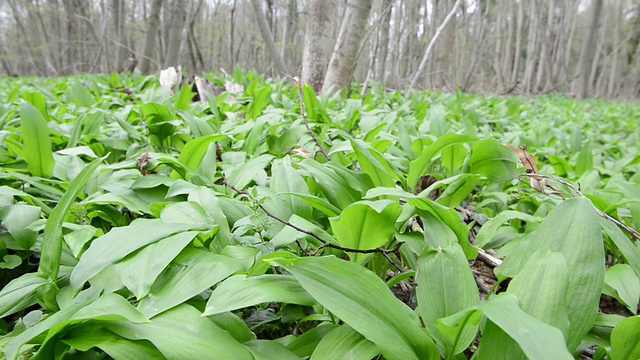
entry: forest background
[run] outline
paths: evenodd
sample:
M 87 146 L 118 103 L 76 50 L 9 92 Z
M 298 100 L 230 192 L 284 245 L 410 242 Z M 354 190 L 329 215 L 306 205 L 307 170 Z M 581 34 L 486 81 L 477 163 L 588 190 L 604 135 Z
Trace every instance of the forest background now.
M 104 73 L 138 70 L 145 74 L 178 64 L 191 75 L 213 71 L 231 73 L 236 66 L 273 76 L 297 76 L 302 70 L 304 80 L 319 90 L 323 83 L 342 87 L 352 79 L 361 83 L 376 81 L 391 89 L 407 88 L 416 74 L 427 47 L 452 8 L 454 15 L 442 31 L 415 86 L 442 91 L 529 95 L 562 92 L 578 97 L 595 97 L 620 100 L 637 100 L 640 96 L 640 3 L 632 0 L 334 0 L 0 0 L 0 73 L 9 76 L 62 76 L 83 73 Z M 338 73 L 339 80 L 328 80 L 327 68 L 335 55 L 349 57 L 346 72 Z M 355 41 L 337 41 L 342 33 L 350 31 Z

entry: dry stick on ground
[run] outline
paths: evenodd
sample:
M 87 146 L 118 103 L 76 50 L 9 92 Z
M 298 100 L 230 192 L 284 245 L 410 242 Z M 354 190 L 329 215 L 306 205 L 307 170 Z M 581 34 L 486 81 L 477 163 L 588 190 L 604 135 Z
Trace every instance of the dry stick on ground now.
M 640 233 L 634 229 L 624 224 L 618 220 L 603 212 L 593 206 L 597 214 L 602 217 L 614 223 L 614 224 L 630 233 L 635 240 L 640 240 Z M 579 188 L 577 188 L 572 184 L 565 180 L 551 177 L 549 176 L 537 174 L 523 174 L 520 176 L 527 177 L 541 177 L 548 180 L 555 181 L 568 187 L 572 190 L 580 197 L 586 197 Z
M 305 125 L 308 132 L 314 140 L 320 151 L 328 161 L 332 161 L 322 146 L 320 142 L 311 129 L 309 125 L 305 114 L 303 102 L 304 96 L 302 83 L 301 82 L 300 91 L 300 104 L 299 102 L 300 112 L 302 117 Z
M 367 254 L 376 253 L 382 254 L 389 262 L 392 265 L 400 272 L 404 272 L 405 271 L 392 260 L 389 254 L 399 250 L 403 243 L 401 241 L 395 248 L 389 249 L 379 248 L 364 250 L 348 248 L 332 244 L 323 239 L 313 232 L 303 229 L 270 213 L 263 205 L 258 204 L 258 207 L 269 217 L 297 231 L 312 237 L 323 244 L 312 254 L 310 254 L 304 250 L 299 241 L 299 239 L 296 239 L 296 243 L 305 255 L 316 256 L 322 249 L 331 248 L 347 252 Z M 255 201 L 252 195 L 245 191 L 241 191 L 229 183 L 225 177 L 223 177 L 222 182 L 228 187 L 239 195 L 244 195 Z

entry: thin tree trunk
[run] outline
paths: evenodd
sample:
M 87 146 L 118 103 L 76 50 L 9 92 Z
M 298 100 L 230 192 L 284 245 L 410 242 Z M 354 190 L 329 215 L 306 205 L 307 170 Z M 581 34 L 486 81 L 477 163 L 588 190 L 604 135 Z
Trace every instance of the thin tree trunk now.
M 586 98 L 589 94 L 589 83 L 593 61 L 595 57 L 596 45 L 596 32 L 598 27 L 603 1 L 601 0 L 592 0 L 589 23 L 582 47 L 578 76 L 578 85 L 577 94 L 578 98 Z
M 520 1 L 518 5 L 518 15 L 516 35 L 516 45 L 514 53 L 514 63 L 511 75 L 511 87 L 515 86 L 518 81 L 518 79 L 520 68 L 520 64 L 522 57 L 522 44 L 523 38 L 524 18 L 525 8 L 524 1 Z
M 380 40 L 379 44 L 378 61 L 378 79 L 384 86 L 386 79 L 386 70 L 387 58 L 389 43 L 389 39 L 390 23 L 392 10 L 393 0 L 384 0 L 382 3 L 382 20 L 381 25 L 379 31 L 379 36 Z
M 457 0 L 453 7 L 442 23 L 438 28 L 433 38 L 430 42 L 425 52 L 417 71 L 412 80 L 407 91 L 406 98 L 410 100 L 412 90 L 426 67 L 431 52 L 440 35 L 447 24 L 454 16 L 462 0 Z
M 434 81 L 434 85 L 436 89 L 441 89 L 445 87 L 446 83 L 446 76 L 450 67 L 450 54 L 455 39 L 456 21 L 456 15 L 446 17 L 450 20 L 443 22 L 444 26 L 442 30 L 440 43 L 436 44 L 435 58 L 434 61 L 435 68 Z M 454 13 L 450 9 L 456 10 L 459 5 L 459 1 L 455 0 L 447 0 L 445 1 L 441 0 L 443 8 L 443 14 L 449 10 L 449 14 Z M 434 37 L 431 41 L 435 41 L 435 35 Z
M 144 49 L 142 57 L 140 64 L 140 70 L 143 74 L 147 74 L 150 72 L 151 62 L 153 55 L 154 50 L 155 38 L 157 32 L 160 19 L 160 11 L 164 0 L 154 0 L 152 3 L 151 14 L 149 19 L 145 36 L 145 42 Z
M 167 44 L 166 59 L 165 57 L 164 67 L 176 66 L 180 65 L 180 52 L 182 41 L 182 37 L 185 21 L 184 17 L 185 17 L 184 11 L 185 5 L 184 0 L 174 0 L 171 9 L 171 18 L 169 26 L 169 36 Z
M 125 58 L 125 53 L 126 49 L 124 45 L 126 41 L 125 39 L 124 20 L 124 4 L 119 0 L 112 0 L 112 14 L 117 42 L 116 47 L 116 60 L 115 65 L 116 71 L 121 71 L 124 64 Z
M 288 51 L 291 43 L 293 42 L 294 27 L 297 22 L 297 0 L 289 0 L 287 8 L 287 18 L 285 23 L 285 27 L 283 36 L 281 52 L 281 56 L 283 59 L 287 59 L 287 55 L 292 51 Z
M 325 73 L 327 58 L 328 33 L 329 15 L 332 11 L 331 9 L 332 5 L 330 1 L 320 0 L 311 0 L 309 4 L 305 37 L 303 54 L 301 80 L 301 84 L 309 84 L 317 93 L 321 90 Z
M 270 56 L 272 60 L 275 65 L 277 72 L 281 75 L 286 75 L 286 67 L 282 58 L 275 43 L 273 36 L 264 13 L 262 9 L 262 5 L 260 0 L 251 0 L 257 24 L 260 30 L 263 40 L 265 43 Z
M 322 90 L 324 92 L 339 91 L 348 85 L 351 78 L 354 67 L 356 57 L 365 29 L 371 8 L 372 0 L 348 0 L 344 15 L 336 43 L 329 64 Z

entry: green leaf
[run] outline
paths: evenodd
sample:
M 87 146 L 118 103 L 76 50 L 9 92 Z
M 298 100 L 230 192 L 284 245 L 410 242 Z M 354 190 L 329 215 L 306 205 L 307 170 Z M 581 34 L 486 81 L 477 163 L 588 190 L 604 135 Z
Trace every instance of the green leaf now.
M 203 315 L 210 315 L 217 314 L 244 308 L 262 303 L 273 302 L 278 302 L 310 306 L 314 304 L 315 300 L 302 288 L 296 279 L 290 276 L 276 275 L 267 274 L 248 278 L 244 275 L 235 275 L 225 280 L 216 287 L 210 297 Z
M 66 215 L 76 198 L 80 193 L 86 183 L 93 175 L 101 163 L 103 159 L 101 158 L 93 161 L 84 168 L 80 173 L 69 185 L 69 187 L 53 210 L 47 221 L 44 230 L 39 268 L 39 273 L 41 274 L 52 282 L 57 280 L 60 264 L 60 258 L 62 254 L 62 244 L 63 240 L 62 231 L 62 224 Z
M 386 200 L 372 201 L 360 201 L 350 205 L 342 211 L 338 219 L 330 219 L 331 225 L 334 235 L 340 246 L 352 249 L 367 250 L 378 248 L 387 244 L 391 239 L 395 233 L 394 225 L 401 211 L 400 206 L 394 201 Z M 350 260 L 362 265 L 373 254 L 349 253 Z
M 628 264 L 616 264 L 605 271 L 605 286 L 602 292 L 615 298 L 635 315 L 637 314 L 638 304 L 640 297 L 640 280 Z
M 254 360 L 270 360 L 274 359 L 283 360 L 300 360 L 301 358 L 297 356 L 283 345 L 279 343 L 274 341 L 264 340 L 254 340 L 244 344 L 252 354 L 254 356 Z
M 578 156 L 575 166 L 576 176 L 582 176 L 586 172 L 593 169 L 593 156 L 591 151 L 591 147 L 589 143 L 586 143 L 582 148 Z
M 210 144 L 229 138 L 227 135 L 208 135 L 190 141 L 184 146 L 178 158 L 180 162 L 194 171 L 198 170 L 199 167 L 208 150 Z
M 541 218 L 517 211 L 510 210 L 506 210 L 501 212 L 492 219 L 483 224 L 479 232 L 476 237 L 475 242 L 476 246 L 486 249 L 492 248 L 490 247 L 484 247 L 494 239 L 503 223 L 515 219 L 520 219 L 525 221 L 528 223 L 537 223 L 543 220 Z
M 614 328 L 611 334 L 611 351 L 609 355 L 609 359 L 614 360 L 631 360 L 640 358 L 640 317 L 635 316 L 627 319 Z
M 92 348 L 96 347 L 102 350 L 114 359 L 124 359 L 128 358 L 143 359 L 158 359 L 164 357 L 156 348 L 153 344 L 146 340 L 133 341 L 119 336 L 112 332 L 101 327 L 91 325 L 89 326 L 84 326 L 68 330 L 66 336 L 60 341 L 80 351 L 87 351 Z
M 583 198 L 572 198 L 561 203 L 548 215 L 535 232 L 530 234 L 532 252 L 544 249 L 562 253 L 566 262 L 568 271 L 567 286 L 567 309 L 570 325 L 567 341 L 567 345 L 570 350 L 574 350 L 579 344 L 582 338 L 592 327 L 598 313 L 600 297 L 604 279 L 605 263 L 604 246 L 598 217 L 590 200 Z
M 55 163 L 52 154 L 52 146 L 46 121 L 42 114 L 31 104 L 24 102 L 20 110 L 22 141 L 23 139 L 25 161 L 27 162 L 29 172 L 35 176 L 47 178 L 52 178 Z
M 37 298 L 35 290 L 50 282 L 40 276 L 36 273 L 28 273 L 10 281 L 0 292 L 0 317 L 2 318 L 29 307 L 37 302 Z
M 229 183 L 239 190 L 243 190 L 254 178 L 258 173 L 260 171 L 265 169 L 274 157 L 275 156 L 264 154 L 260 156 L 252 159 L 235 168 L 227 175 Z
M 166 238 L 145 247 L 141 250 L 132 254 L 115 265 L 116 270 L 121 281 L 133 294 L 139 300 L 145 297 L 149 292 L 155 280 L 160 274 L 169 264 L 195 237 L 199 233 L 195 232 L 183 232 Z
M 91 107 L 95 101 L 89 90 L 84 85 L 79 82 L 74 82 L 71 89 L 72 97 L 73 101 L 77 107 Z
M 29 250 L 36 242 L 38 233 L 27 227 L 40 218 L 41 210 L 39 207 L 23 204 L 14 204 L 0 208 L 0 219 L 2 219 L 2 224 L 11 235 L 11 239 L 5 239 L 6 246 L 10 249 L 23 250 Z
M 634 245 L 634 244 L 622 231 L 622 230 L 613 223 L 605 219 L 599 218 L 600 224 L 610 238 L 626 260 L 631 268 L 633 269 L 636 276 L 640 278 L 640 249 Z
M 271 86 L 265 86 L 253 92 L 253 100 L 250 104 L 246 112 L 245 120 L 255 120 L 261 115 L 263 110 L 269 105 L 270 101 L 270 96 L 272 92 Z
M 122 337 L 132 340 L 147 339 L 168 359 L 205 359 L 252 360 L 253 358 L 250 352 L 238 342 L 227 332 L 217 326 L 191 306 L 182 304 L 157 316 L 149 323 L 144 324 L 124 323 L 106 324 L 106 328 Z
M 154 284 L 148 296 L 140 301 L 138 308 L 145 315 L 150 318 L 186 301 L 211 287 L 242 268 L 236 260 L 226 256 L 213 254 L 207 251 L 191 248 L 187 248 L 175 258 L 171 264 L 158 278 Z
M 442 183 L 448 180 L 452 180 L 441 195 L 438 197 L 437 202 L 448 207 L 454 208 L 460 205 L 473 191 L 475 189 L 479 179 L 478 175 L 468 174 L 462 174 L 454 178 L 450 178 L 443 180 Z
M 428 172 L 429 166 L 433 157 L 445 148 L 454 144 L 467 143 L 471 142 L 477 139 L 477 137 L 473 135 L 445 134 L 432 144 L 423 149 L 418 158 L 410 162 L 407 183 L 410 188 L 414 189 L 420 177 L 424 175 Z
M 106 267 L 115 263 L 122 259 L 129 254 L 145 246 L 156 242 L 167 237 L 180 232 L 191 230 L 191 226 L 187 224 L 167 224 L 158 219 L 136 219 L 129 225 L 124 227 L 114 228 L 105 235 L 94 240 L 71 273 L 70 283 L 75 291 L 80 290 L 86 281 L 93 277 Z
M 564 359 L 569 360 L 574 358 L 566 347 L 563 335 L 561 331 L 525 313 L 518 305 L 518 299 L 512 294 L 500 294 L 491 298 L 479 305 L 462 311 L 446 318 L 439 320 L 439 328 L 453 328 L 465 325 L 477 310 L 481 312 L 491 321 L 486 324 L 494 324 L 516 341 L 527 357 L 532 360 Z M 509 354 L 503 353 L 499 343 L 498 346 L 483 348 L 487 351 L 478 351 L 476 358 L 481 359 L 490 359 L 503 358 L 510 359 Z M 485 340 L 484 335 L 481 341 L 481 347 Z
M 526 313 L 562 331 L 564 335 L 563 339 L 567 337 L 570 324 L 567 314 L 567 267 L 562 254 L 548 250 L 539 250 L 530 257 L 521 271 L 510 283 L 507 293 L 518 297 L 520 306 Z M 493 324 L 488 324 L 487 329 L 483 335 L 483 340 L 478 351 L 496 355 L 494 349 L 498 343 L 502 353 L 513 359 L 525 358 L 524 354 L 517 343 L 504 331 Z M 537 291 L 531 291 L 531 284 L 537 284 Z
M 243 149 L 249 156 L 253 156 L 257 148 L 260 144 L 260 140 L 264 135 L 264 129 L 266 122 L 262 116 L 256 119 L 254 124 L 251 130 L 247 136 L 244 143 Z
M 332 360 L 337 359 L 366 360 L 370 360 L 380 353 L 380 349 L 378 347 L 348 325 L 342 325 L 328 333 L 320 342 L 313 353 L 310 360 Z
M 290 260 L 280 259 L 271 261 L 275 264 L 285 267 L 315 299 L 359 333 L 379 347 L 386 359 L 439 359 L 439 353 L 432 340 L 422 331 L 416 314 L 394 296 L 384 282 L 372 272 L 357 264 L 332 257 L 308 257 Z
M 494 140 L 481 140 L 474 143 L 470 160 L 469 159 L 470 172 L 484 176 L 490 181 L 506 181 L 514 179 L 522 172 L 517 165 L 519 161 L 517 155 L 507 147 Z
M 178 110 L 187 110 L 190 108 L 191 102 L 195 94 L 192 90 L 192 84 L 187 83 L 183 86 L 179 95 L 174 104 L 174 108 Z
M 296 171 L 288 160 L 276 161 L 272 166 L 271 171 L 272 176 L 270 182 L 270 188 L 279 194 L 274 197 L 282 202 L 290 210 L 290 214 L 295 214 L 304 218 L 311 218 L 313 210 L 304 200 L 293 196 L 291 194 L 309 195 L 309 190 L 302 176 Z M 272 200 L 275 199 L 272 195 Z
M 440 244 L 436 246 L 430 245 L 419 258 L 416 278 L 418 285 L 416 293 L 420 312 L 427 328 L 431 335 L 442 343 L 436 327 L 437 320 L 454 314 L 464 309 L 474 306 L 479 303 L 478 290 L 473 276 L 464 253 L 457 241 L 453 231 L 430 214 L 425 214 L 431 217 L 431 222 L 425 223 L 425 235 L 427 239 L 433 236 L 453 238 L 450 244 Z M 475 332 L 469 332 L 463 339 L 457 340 L 458 344 L 444 342 L 445 353 L 447 358 L 464 351 L 475 338 Z M 434 229 L 433 223 L 441 223 L 440 230 L 431 234 L 426 233 Z M 449 235 L 441 234 L 448 231 Z

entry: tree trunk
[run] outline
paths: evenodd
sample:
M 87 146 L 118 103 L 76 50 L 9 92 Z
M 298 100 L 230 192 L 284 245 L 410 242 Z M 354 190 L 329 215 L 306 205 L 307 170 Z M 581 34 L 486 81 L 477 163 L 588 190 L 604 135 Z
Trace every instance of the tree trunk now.
M 124 45 L 126 41 L 125 39 L 124 20 L 124 8 L 125 4 L 120 0 L 112 0 L 112 12 L 115 33 L 117 42 L 116 47 L 116 60 L 115 65 L 116 71 L 122 71 L 125 60 L 126 52 L 125 54 L 126 49 Z
M 154 0 L 152 4 L 151 13 L 148 23 L 146 32 L 145 37 L 145 41 L 144 50 L 140 64 L 140 71 L 144 74 L 148 74 L 150 70 L 151 61 L 153 56 L 153 51 L 155 42 L 155 38 L 160 20 L 160 11 L 164 0 Z
M 330 1 L 320 0 L 311 0 L 307 14 L 307 24 L 304 43 L 301 80 L 302 84 L 309 84 L 317 92 L 321 91 L 325 72 L 327 59 L 328 31 L 327 27 L 329 19 L 329 15 L 332 11 L 332 5 Z
M 389 34 L 393 0 L 384 0 L 382 3 L 382 17 L 379 32 L 379 51 L 377 56 L 378 58 L 378 81 L 384 85 L 386 80 L 386 65 L 389 43 Z
M 181 54 L 180 52 L 182 41 L 183 28 L 185 21 L 184 16 L 185 0 L 174 0 L 171 9 L 171 18 L 169 26 L 169 35 L 167 44 L 166 59 L 165 57 L 164 67 L 176 66 L 180 65 L 180 58 Z
M 257 24 L 260 30 L 262 38 L 266 45 L 270 56 L 272 60 L 275 65 L 277 72 L 281 75 L 286 75 L 286 67 L 282 58 L 279 53 L 276 45 L 271 31 L 268 24 L 264 13 L 262 9 L 262 5 L 260 0 L 251 0 Z
M 589 94 L 589 82 L 597 43 L 596 34 L 598 27 L 603 1 L 601 0 L 592 0 L 590 17 L 582 48 L 578 72 L 578 83 L 577 96 L 582 99 L 587 97 Z
M 373 0 L 348 0 L 344 15 L 338 36 L 329 64 L 322 90 L 324 92 L 338 91 L 349 85 L 354 67 L 356 58 L 367 23 Z
M 288 51 L 290 44 L 292 43 L 294 31 L 294 27 L 297 22 L 297 0 L 289 0 L 287 8 L 287 18 L 285 23 L 285 27 L 283 36 L 281 52 L 281 56 L 283 59 L 287 59 L 287 55 L 292 51 Z

